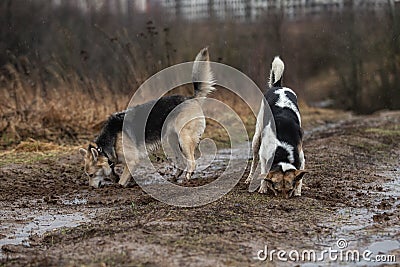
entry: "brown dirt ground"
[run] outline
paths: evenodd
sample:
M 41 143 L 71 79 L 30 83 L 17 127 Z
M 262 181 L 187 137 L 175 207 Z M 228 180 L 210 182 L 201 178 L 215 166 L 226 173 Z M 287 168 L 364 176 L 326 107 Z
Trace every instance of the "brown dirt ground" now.
M 0 266 L 207 266 L 276 266 L 278 262 L 263 263 L 253 258 L 267 243 L 269 248 L 300 249 L 319 249 L 332 244 L 337 237 L 347 238 L 361 247 L 366 247 L 370 243 L 383 238 L 400 242 L 400 200 L 383 186 L 397 177 L 381 174 L 393 171 L 398 174 L 400 166 L 400 112 L 385 112 L 362 117 L 353 116 L 331 125 L 324 124 L 307 128 L 304 145 L 307 169 L 311 171 L 306 178 L 302 197 L 284 199 L 248 192 L 243 178 L 233 190 L 219 200 L 199 208 L 181 208 L 166 205 L 155 200 L 135 185 L 124 189 L 114 185 L 95 190 L 88 187 L 86 178 L 82 173 L 81 160 L 76 150 L 43 155 L 32 162 L 18 161 L 19 153 L 15 152 L 15 161 L 0 160 L 0 206 L 1 215 L 0 239 L 6 237 L 11 233 L 3 226 L 28 223 L 38 214 L 82 214 L 91 220 L 76 227 L 55 229 L 42 235 L 32 235 L 29 240 L 30 246 L 3 244 L 0 260 Z M 357 229 L 357 235 L 343 227 L 351 220 L 357 223 L 355 211 L 366 210 L 364 217 L 366 223 Z M 64 201 L 75 198 L 84 199 L 88 202 L 75 205 L 66 205 Z M 390 251 L 400 260 L 400 249 Z

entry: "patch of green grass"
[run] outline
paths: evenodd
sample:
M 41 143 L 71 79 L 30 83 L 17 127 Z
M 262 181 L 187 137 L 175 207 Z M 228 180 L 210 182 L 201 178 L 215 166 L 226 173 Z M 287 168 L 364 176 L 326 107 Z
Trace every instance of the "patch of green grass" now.
M 102 255 L 101 256 L 96 258 L 92 261 L 90 261 L 85 264 L 81 265 L 82 266 L 122 266 L 120 265 L 137 266 L 139 267 L 144 266 L 156 266 L 151 263 L 151 259 L 146 259 L 149 257 L 145 257 L 142 259 L 132 259 L 127 252 L 123 251 L 115 253 Z
M 400 127 L 395 127 L 394 129 L 390 129 L 374 128 L 369 128 L 365 130 L 368 133 L 373 133 L 381 135 L 390 136 L 396 136 L 400 135 Z
M 77 150 L 77 147 L 60 145 L 50 142 L 45 142 L 39 141 L 29 138 L 28 140 L 22 141 L 12 149 L 4 151 L 0 151 L 0 167 L 9 164 L 29 164 L 51 158 L 56 158 L 65 153 Z
M 359 142 L 361 143 L 352 143 L 353 146 L 363 150 L 368 153 L 379 153 L 386 152 L 390 147 L 389 145 L 382 143 L 363 143 Z
M 5 132 L 2 136 L 1 134 L 0 141 L 0 145 L 4 147 L 6 147 L 10 146 L 15 143 L 16 143 L 15 137 L 14 139 L 11 135 L 10 135 L 6 133 Z
M 54 152 L 44 152 L 46 153 L 40 152 L 3 152 L 5 153 L 0 153 L 0 167 L 10 164 L 30 164 L 46 159 L 59 157 L 60 153 Z

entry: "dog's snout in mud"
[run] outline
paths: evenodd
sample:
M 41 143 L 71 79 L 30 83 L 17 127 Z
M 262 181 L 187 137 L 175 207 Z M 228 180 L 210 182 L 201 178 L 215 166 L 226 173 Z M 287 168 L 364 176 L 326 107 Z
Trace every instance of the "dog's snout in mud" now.
M 106 183 L 105 182 L 103 178 L 104 177 L 94 175 L 94 176 L 89 178 L 89 186 L 93 187 L 94 188 L 100 188 L 104 187 Z

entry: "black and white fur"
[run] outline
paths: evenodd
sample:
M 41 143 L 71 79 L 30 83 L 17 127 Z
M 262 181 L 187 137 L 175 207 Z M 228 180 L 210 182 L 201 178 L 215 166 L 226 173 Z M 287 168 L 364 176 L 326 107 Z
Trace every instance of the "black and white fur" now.
M 201 99 L 205 97 L 214 90 L 214 81 L 213 74 L 210 68 L 208 49 L 204 48 L 197 54 L 193 67 L 192 74 L 192 78 L 194 89 L 194 96 L 188 97 L 180 95 L 174 95 L 162 97 L 144 104 L 132 107 L 122 112 L 116 113 L 110 116 L 104 126 L 100 134 L 95 141 L 95 149 L 90 147 L 87 151 L 81 148 L 81 153 L 84 157 L 90 153 L 94 153 L 107 158 L 110 165 L 119 164 L 123 163 L 124 169 L 118 183 L 126 187 L 131 177 L 128 166 L 132 167 L 139 164 L 141 159 L 147 156 L 146 148 L 150 152 L 159 148 L 163 137 L 168 142 L 175 156 L 178 161 L 184 161 L 186 173 L 186 179 L 190 179 L 195 169 L 195 163 L 194 152 L 205 129 L 206 125 L 205 119 L 201 107 Z M 95 187 L 101 185 L 103 178 L 108 174 L 99 170 L 102 175 L 96 175 L 96 183 L 88 182 Z M 135 128 L 145 129 L 145 136 L 138 131 L 134 131 Z M 125 122 L 129 127 L 123 129 L 124 120 L 129 119 Z M 122 135 L 124 135 L 124 150 L 122 147 Z M 149 113 L 147 120 L 142 119 Z M 146 124 L 138 126 L 141 122 Z M 182 174 L 182 170 L 178 175 Z
M 253 154 L 253 160 L 250 173 L 245 183 L 250 183 L 255 173 L 259 159 L 261 164 L 261 174 L 267 174 L 266 166 L 268 162 L 272 161 L 271 171 L 280 171 L 284 173 L 293 170 L 304 170 L 305 166 L 305 161 L 302 146 L 302 142 L 303 132 L 301 128 L 301 118 L 295 92 L 289 88 L 282 86 L 282 78 L 284 70 L 284 63 L 279 57 L 275 57 L 272 63 L 272 67 L 270 72 L 269 87 L 264 95 L 265 99 L 262 101 L 259 113 L 257 119 L 255 133 L 252 144 Z M 269 118 L 265 118 L 266 113 L 265 110 L 266 101 L 270 108 L 274 119 L 276 130 L 276 136 L 273 130 L 273 121 Z M 302 179 L 300 180 L 294 191 L 295 196 L 301 196 Z M 265 193 L 267 189 L 266 181 L 262 179 L 259 193 Z

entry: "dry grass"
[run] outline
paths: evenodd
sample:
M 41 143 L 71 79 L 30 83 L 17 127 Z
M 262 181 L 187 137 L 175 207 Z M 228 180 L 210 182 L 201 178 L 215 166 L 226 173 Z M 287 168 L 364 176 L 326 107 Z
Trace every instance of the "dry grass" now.
M 70 151 L 73 147 L 70 146 L 60 145 L 50 142 L 43 142 L 35 140 L 31 138 L 30 137 L 27 141 L 23 141 L 21 142 L 13 149 L 9 152 L 35 152 L 39 153 L 40 152 L 42 153 L 56 151 Z
M 198 50 L 209 45 L 212 60 L 232 66 L 244 72 L 261 87 L 266 83 L 272 57 L 279 53 L 286 62 L 285 85 L 294 88 L 301 98 L 311 102 L 334 97 L 338 107 L 356 110 L 356 106 L 374 108 L 395 108 L 400 102 L 397 74 L 399 67 L 398 39 L 385 37 L 388 31 L 395 36 L 399 27 L 394 27 L 395 19 L 365 14 L 341 14 L 296 22 L 288 21 L 281 17 L 267 14 L 260 21 L 253 23 L 236 23 L 232 21 L 205 21 L 192 23 L 170 20 L 159 10 L 152 14 L 154 20 L 140 14 L 113 14 L 105 10 L 91 10 L 89 17 L 78 11 L 74 4 L 65 4 L 56 8 L 47 1 L 33 1 L 4 1 L 0 5 L 0 25 L 4 50 L 0 49 L 0 150 L 12 147 L 29 138 L 61 144 L 75 144 L 91 140 L 109 114 L 124 109 L 135 89 L 152 75 L 169 66 L 191 60 Z M 224 100 L 239 114 L 251 136 L 256 120 L 244 103 L 226 92 L 216 92 L 213 97 Z M 334 120 L 343 113 L 313 109 L 304 106 L 302 110 L 305 125 Z M 358 58 L 362 61 L 363 73 L 356 82 L 362 83 L 357 92 L 352 90 L 344 91 L 344 80 L 348 83 L 347 89 L 353 89 L 350 67 L 352 61 Z M 352 45 L 361 49 L 356 53 L 351 49 Z M 376 35 L 371 35 L 371 24 Z M 352 99 L 354 105 L 348 104 L 348 99 Z M 355 23 L 348 15 L 356 17 Z M 353 38 L 361 43 L 352 43 Z M 365 21 L 379 22 L 366 24 Z M 348 31 L 352 25 L 354 32 Z
M 11 149 L 6 151 L 0 151 L 0 166 L 11 164 L 27 164 L 54 157 L 59 157 L 61 154 L 70 153 L 78 150 L 78 147 L 69 145 L 62 145 L 56 144 L 52 142 L 44 142 L 36 140 L 29 138 L 28 140 L 20 142 L 18 145 Z
M 28 1 L 24 5 L 12 4 L 9 0 L 0 5 L 0 18 L 8 18 L 9 22 L 0 25 L 5 35 L 4 42 L 7 48 L 0 52 L 0 150 L 12 147 L 29 138 L 61 144 L 76 144 L 92 140 L 104 121 L 111 113 L 125 109 L 130 98 L 138 86 L 155 73 L 174 64 L 190 61 L 200 48 L 210 45 L 211 60 L 232 66 L 244 72 L 261 87 L 266 83 L 272 57 L 280 53 L 287 67 L 285 74 L 285 85 L 294 88 L 301 98 L 311 102 L 330 98 L 333 92 L 342 92 L 338 70 L 348 70 L 342 66 L 348 64 L 349 53 L 347 41 L 352 39 L 348 34 L 349 21 L 344 15 L 308 20 L 294 23 L 277 16 L 268 16 L 255 23 L 245 23 L 206 21 L 191 24 L 167 20 L 159 10 L 153 14 L 156 19 L 151 20 L 138 14 L 131 16 L 108 14 L 106 10 L 100 11 L 91 10 L 90 21 L 71 5 L 54 8 L 45 1 Z M 396 86 L 384 86 L 383 81 L 389 85 L 398 84 L 398 79 L 385 78 L 386 68 L 398 69 L 398 62 L 392 65 L 387 59 L 395 59 L 399 54 L 387 56 L 387 42 L 363 61 L 365 71 L 377 73 L 376 68 L 370 69 L 365 66 L 370 62 L 383 61 L 373 64 L 382 70 L 381 82 L 376 75 L 363 75 L 364 87 L 357 101 L 365 99 L 382 104 L 367 91 L 391 87 L 392 91 L 386 89 L 388 102 L 385 108 L 390 108 L 390 103 L 398 101 Z M 213 96 L 231 106 L 241 118 L 251 136 L 254 129 L 255 118 L 246 105 L 232 94 L 218 90 Z M 343 115 L 339 112 L 314 109 L 302 105 L 304 124 L 308 125 L 333 120 Z M 383 39 L 378 36 L 370 36 L 370 29 L 360 28 L 358 35 L 373 38 L 367 42 L 372 46 Z M 386 26 L 375 23 L 376 28 L 374 32 L 383 33 Z M 349 99 L 352 94 L 338 93 L 337 98 Z M 211 130 L 223 136 L 222 132 L 210 124 Z M 358 26 L 362 26 L 365 18 L 360 14 Z M 381 20 L 381 18 L 367 16 L 368 20 Z M 339 105 L 352 110 L 353 106 Z M 23 35 L 27 42 L 19 42 Z M 344 71 L 345 76 L 352 72 Z
M 100 130 L 103 123 L 111 113 L 125 109 L 130 99 L 131 95 L 113 91 L 102 81 L 81 82 L 72 72 L 68 80 L 61 79 L 51 88 L 47 87 L 44 93 L 43 86 L 31 81 L 32 75 L 23 75 L 10 65 L 8 73 L 12 74 L 0 89 L 0 118 L 0 148 L 7 149 L 12 148 L 24 141 L 33 138 L 40 141 L 53 142 L 57 144 L 73 144 L 86 143 L 94 139 L 96 133 Z M 236 111 L 244 122 L 250 133 L 253 131 L 254 116 L 252 116 L 250 110 L 243 101 L 233 94 L 226 90 L 220 89 L 211 96 L 226 103 Z M 214 136 L 220 138 L 222 143 L 225 137 L 222 132 L 217 135 L 219 126 L 215 124 L 210 124 L 208 137 Z M 170 93 L 190 95 L 192 88 L 185 87 L 178 88 Z M 95 91 L 87 90 L 90 83 Z M 132 88 L 132 96 L 136 88 Z
M 308 129 L 321 125 L 328 123 L 336 122 L 347 118 L 351 116 L 351 113 L 340 110 L 329 109 L 325 109 L 310 107 L 303 103 L 300 103 L 300 109 L 302 117 L 302 124 L 303 128 Z
M 129 96 L 116 95 L 111 92 L 104 86 L 98 86 L 96 96 L 93 96 L 83 90 L 84 84 L 79 88 L 66 84 L 47 90 L 45 97 L 40 89 L 30 87 L 26 80 L 19 79 L 15 79 L 12 83 L 7 86 L 0 89 L 1 100 L 0 107 L 0 147 L 14 146 L 20 142 L 29 138 L 51 141 L 61 144 L 66 143 L 74 143 L 91 135 L 111 113 L 124 109 L 129 99 Z
M 48 91 L 45 97 L 37 90 L 33 90 L 22 80 L 17 80 L 11 85 L 16 95 L 10 94 L 10 88 L 0 91 L 4 105 L 0 106 L 1 110 L 0 131 L 1 137 L 0 146 L 4 149 L 13 148 L 13 152 L 43 152 L 42 148 L 46 151 L 53 146 L 59 146 L 55 150 L 60 151 L 63 144 L 77 145 L 91 141 L 101 128 L 103 122 L 112 113 L 125 109 L 130 97 L 129 95 L 116 94 L 111 91 L 107 90 L 105 86 L 99 86 L 95 97 L 83 92 L 82 84 L 80 89 L 77 82 L 72 88 L 65 85 Z M 229 105 L 239 115 L 251 138 L 254 132 L 255 118 L 247 104 L 237 96 L 225 89 L 219 89 L 210 96 Z M 345 113 L 333 110 L 326 110 L 309 107 L 302 101 L 300 104 L 305 127 L 310 127 L 323 123 L 337 120 L 344 117 Z M 225 130 L 216 123 L 209 121 L 204 137 L 215 139 L 219 146 L 223 146 L 229 141 Z M 189 94 L 187 89 L 184 93 Z M 179 90 L 175 92 L 184 92 Z

